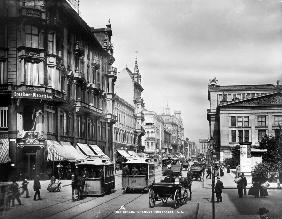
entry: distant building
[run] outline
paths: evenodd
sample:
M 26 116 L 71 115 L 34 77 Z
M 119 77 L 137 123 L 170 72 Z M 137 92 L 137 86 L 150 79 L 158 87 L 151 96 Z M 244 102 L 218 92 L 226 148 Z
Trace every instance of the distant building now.
M 129 150 L 136 151 L 137 149 L 137 135 L 135 131 L 136 126 L 136 122 L 135 107 L 131 105 L 127 102 L 117 95 L 115 95 L 114 100 L 114 114 L 116 117 L 117 122 L 114 124 L 113 133 L 113 142 L 114 156 L 114 160 L 116 160 L 118 155 L 117 152 L 119 150 L 125 150 L 125 151 Z
M 184 129 L 180 111 L 174 111 L 176 112 L 172 115 L 170 114 L 170 110 L 168 106 L 167 106 L 164 113 L 162 114 L 161 115 L 162 118 L 164 122 L 164 124 L 166 128 L 171 134 L 171 152 L 174 154 L 180 153 L 184 153 Z
M 199 147 L 199 153 L 206 155 L 208 150 L 209 144 L 209 140 L 207 139 L 199 139 L 199 144 L 200 142 Z
M 232 156 L 231 153 L 231 148 L 243 142 L 251 142 L 253 146 L 257 146 L 264 135 L 278 135 L 280 131 L 279 126 L 282 122 L 282 99 L 280 90 L 282 86 L 278 85 L 276 86 L 271 84 L 253 85 L 241 85 L 219 86 L 215 79 L 210 82 L 208 89 L 208 98 L 210 102 L 210 108 L 207 112 L 207 118 L 209 122 L 210 131 L 210 135 L 214 140 L 217 151 L 221 161 Z
M 151 154 L 161 154 L 162 152 L 162 147 L 164 144 L 164 123 L 162 117 L 158 115 L 155 112 L 151 111 L 145 110 L 143 111 L 144 117 L 144 123 L 143 127 L 145 131 L 144 142 L 145 148 L 144 152 Z
M 141 84 L 141 79 L 142 77 L 139 71 L 138 63 L 136 58 L 135 62 L 134 69 L 133 73 L 128 67 L 127 67 L 121 71 L 118 75 L 118 80 L 115 87 L 116 93 L 116 94 L 124 100 L 129 105 L 134 106 L 135 128 L 134 127 L 135 144 L 133 144 L 137 147 L 133 150 L 139 152 L 140 152 L 144 151 L 145 147 L 142 143 L 142 138 L 145 134 L 143 127 L 144 116 L 143 112 L 144 108 L 144 101 L 142 97 L 143 88 Z

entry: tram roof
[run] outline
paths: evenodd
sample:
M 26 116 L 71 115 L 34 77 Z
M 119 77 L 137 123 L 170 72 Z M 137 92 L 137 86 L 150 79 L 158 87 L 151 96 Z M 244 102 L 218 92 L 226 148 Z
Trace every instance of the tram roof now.
M 106 159 L 102 159 L 98 157 L 97 157 L 93 159 L 91 159 L 83 160 L 78 163 L 77 165 L 98 165 L 96 166 L 101 165 L 109 165 L 113 163 L 110 160 Z
M 140 164 L 144 163 L 145 164 L 154 164 L 152 162 L 148 162 L 148 159 L 146 159 L 139 157 L 141 158 L 137 158 L 133 157 L 135 158 L 129 158 L 129 160 L 125 163 L 130 164 L 135 164 L 133 163 L 138 164 L 139 163 Z

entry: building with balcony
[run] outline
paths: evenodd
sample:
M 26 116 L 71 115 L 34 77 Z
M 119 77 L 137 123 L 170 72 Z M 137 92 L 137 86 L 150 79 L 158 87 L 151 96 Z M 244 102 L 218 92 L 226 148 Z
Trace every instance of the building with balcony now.
M 144 125 L 145 135 L 143 140 L 144 142 L 145 148 L 144 152 L 155 155 L 161 155 L 165 151 L 163 147 L 164 145 L 164 122 L 161 116 L 157 115 L 157 113 L 148 110 L 144 110 L 143 112 L 144 116 Z
M 112 65 L 114 61 L 111 39 L 112 33 L 111 24 L 107 24 L 105 28 L 96 29 L 89 26 L 85 22 L 66 0 L 1 0 L 0 5 L 0 95 L 1 99 L 0 108 L 1 115 L 0 120 L 0 137 L 3 144 L 1 156 L 7 156 L 4 162 L 12 164 L 13 172 L 17 174 L 20 172 L 28 178 L 32 177 L 35 173 L 42 174 L 47 172 L 51 161 L 61 161 L 65 160 L 63 149 L 60 154 L 55 146 L 63 142 L 70 147 L 70 151 L 79 144 L 96 145 L 111 158 L 113 157 L 112 144 L 112 129 L 115 119 L 113 112 L 113 105 L 114 85 L 117 75 L 117 71 Z
M 114 157 L 114 161 L 119 160 L 120 160 L 123 155 L 121 151 L 121 150 L 126 152 L 128 151 L 132 151 L 136 152 L 137 148 L 137 135 L 135 131 L 136 126 L 136 122 L 135 107 L 127 102 L 123 99 L 117 95 L 115 95 L 114 100 L 114 113 L 117 122 L 114 124 L 113 133 L 113 145 Z
M 210 108 L 207 112 L 207 118 L 209 122 L 210 131 L 210 135 L 214 140 L 218 155 L 221 161 L 232 156 L 231 151 L 232 147 L 244 142 L 251 142 L 251 146 L 258 146 L 260 141 L 265 134 L 275 136 L 279 134 L 280 130 L 279 126 L 282 122 L 281 87 L 279 84 L 275 85 L 270 84 L 256 85 L 240 85 L 220 86 L 216 79 L 212 79 L 208 87 L 208 98 L 210 102 Z

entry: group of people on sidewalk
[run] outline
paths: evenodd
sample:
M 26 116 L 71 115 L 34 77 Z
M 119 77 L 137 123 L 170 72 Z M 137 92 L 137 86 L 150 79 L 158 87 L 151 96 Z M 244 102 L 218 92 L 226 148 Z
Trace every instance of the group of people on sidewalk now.
M 15 178 L 12 181 L 12 184 L 7 187 L 7 191 L 5 192 L 4 203 L 4 207 L 7 211 L 10 207 L 14 207 L 15 205 L 15 200 L 17 201 L 19 205 L 23 205 L 22 204 L 20 197 L 25 193 L 25 197 L 27 198 L 31 197 L 29 195 L 29 191 L 28 187 L 29 181 L 28 183 L 27 179 L 24 179 L 20 187 Z M 37 200 L 37 196 L 39 201 L 40 199 L 41 201 L 40 192 L 41 186 L 38 174 L 34 179 L 34 183 L 33 188 L 35 192 L 34 195 L 34 200 Z M 19 190 L 22 189 L 22 191 Z
M 256 198 L 268 196 L 267 187 L 268 189 L 269 185 L 268 181 L 264 182 L 260 181 L 259 179 L 253 178 L 252 188 L 251 186 L 250 190 L 249 188 L 248 195 L 254 195 Z M 241 173 L 235 180 L 235 181 L 237 184 L 238 194 L 239 198 L 243 198 L 243 195 L 247 195 L 246 186 L 247 188 L 247 180 L 243 173 Z

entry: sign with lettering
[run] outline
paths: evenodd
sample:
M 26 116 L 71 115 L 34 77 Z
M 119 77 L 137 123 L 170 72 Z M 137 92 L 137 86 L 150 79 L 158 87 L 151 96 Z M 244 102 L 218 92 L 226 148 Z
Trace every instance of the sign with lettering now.
M 39 99 L 45 99 L 49 100 L 53 99 L 53 95 L 52 94 L 40 91 L 13 91 L 12 94 L 13 98 L 22 98 Z

